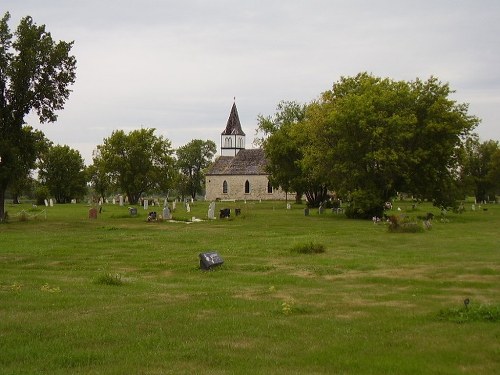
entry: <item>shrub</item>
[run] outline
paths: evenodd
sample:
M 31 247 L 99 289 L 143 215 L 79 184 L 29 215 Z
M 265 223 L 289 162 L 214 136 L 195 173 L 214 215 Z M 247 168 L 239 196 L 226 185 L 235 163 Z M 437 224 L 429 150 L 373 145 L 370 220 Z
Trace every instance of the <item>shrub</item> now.
M 295 245 L 292 249 L 292 252 L 304 254 L 324 253 L 325 251 L 325 245 L 311 242 L 310 243 L 302 244 Z
M 357 190 L 351 194 L 351 201 L 345 212 L 347 217 L 355 219 L 370 219 L 370 220 L 374 217 L 383 217 L 384 201 L 381 199 L 373 192 L 361 190 Z

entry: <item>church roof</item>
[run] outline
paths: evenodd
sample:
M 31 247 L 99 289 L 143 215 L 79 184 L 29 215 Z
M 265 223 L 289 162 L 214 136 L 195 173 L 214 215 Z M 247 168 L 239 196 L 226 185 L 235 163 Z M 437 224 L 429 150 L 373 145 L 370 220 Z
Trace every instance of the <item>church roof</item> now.
M 245 134 L 242 130 L 237 110 L 236 105 L 234 102 L 227 122 L 227 124 L 225 130 L 220 134 L 223 135 L 240 135 L 245 136 Z
M 267 163 L 264 151 L 263 149 L 244 149 L 239 151 L 236 156 L 219 156 L 205 175 L 265 175 L 269 174 L 265 170 L 266 163 Z

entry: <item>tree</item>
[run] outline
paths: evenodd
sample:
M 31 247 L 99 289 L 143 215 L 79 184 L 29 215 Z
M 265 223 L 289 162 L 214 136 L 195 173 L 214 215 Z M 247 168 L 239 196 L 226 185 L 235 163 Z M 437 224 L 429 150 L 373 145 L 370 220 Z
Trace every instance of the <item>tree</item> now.
M 448 97 L 452 92 L 447 84 L 443 84 L 433 77 L 426 81 L 405 82 L 379 78 L 362 72 L 355 77 L 344 77 L 334 85 L 332 90 L 323 93 L 319 100 L 311 104 L 307 116 L 313 140 L 305 155 L 305 162 L 315 176 L 325 178 L 329 186 L 341 194 L 352 198 L 351 209 L 348 213 L 353 217 L 367 218 L 381 213 L 383 202 L 391 198 L 398 191 L 405 191 L 427 199 L 432 199 L 436 205 L 450 205 L 454 199 L 458 154 L 465 138 L 478 123 L 478 119 L 467 114 L 467 105 L 457 103 Z
M 466 191 L 474 195 L 477 202 L 483 202 L 495 197 L 496 189 L 498 185 L 492 177 L 495 169 L 495 159 L 494 155 L 500 151 L 499 145 L 497 141 L 490 140 L 481 143 L 477 137 L 470 137 L 465 144 L 465 149 L 463 155 L 462 166 L 460 171 L 461 181 Z
M 84 161 L 78 150 L 71 149 L 68 145 L 62 146 L 58 145 L 49 148 L 48 152 L 43 156 L 40 164 L 39 177 L 43 185 L 47 186 L 50 194 L 55 197 L 56 201 L 60 203 L 68 203 L 75 198 L 82 198 L 86 190 L 86 178 Z
M 103 168 L 104 173 L 108 173 L 113 183 L 120 189 L 125 192 L 131 204 L 136 204 L 143 193 L 155 190 L 165 192 L 171 187 L 174 174 L 174 160 L 172 156 L 173 152 L 170 141 L 154 134 L 155 128 L 143 128 L 135 130 L 127 134 L 121 130 L 114 131 L 109 138 L 104 139 L 104 144 L 98 146 L 100 157 L 99 167 Z
M 210 164 L 217 150 L 217 148 L 214 142 L 209 140 L 204 141 L 197 139 L 190 142 L 176 151 L 177 159 L 177 167 L 185 178 L 179 180 L 182 181 L 181 190 L 184 190 L 194 199 L 197 193 L 202 193 L 204 180 L 204 171 Z
M 112 178 L 110 173 L 106 171 L 103 165 L 102 160 L 99 155 L 93 158 L 93 164 L 88 167 L 86 171 L 87 173 L 87 181 L 89 181 L 91 186 L 98 195 L 99 197 L 104 199 L 110 191 L 112 187 Z
M 490 161 L 489 170 L 487 177 L 488 179 L 491 183 L 493 187 L 495 193 L 495 197 L 496 199 L 496 195 L 500 195 L 500 149 L 497 149 L 492 156 Z
M 73 43 L 64 41 L 54 42 L 50 33 L 45 30 L 45 25 L 37 26 L 29 16 L 22 19 L 16 30 L 14 41 L 8 25 L 10 14 L 6 13 L 0 20 L 0 222 L 5 218 L 5 208 L 4 203 L 6 190 L 18 179 L 26 175 L 26 171 L 34 167 L 37 157 L 36 141 L 37 137 L 29 128 L 25 127 L 25 118 L 31 111 L 35 111 L 41 123 L 57 121 L 56 111 L 62 110 L 70 93 L 69 86 L 75 81 L 76 59 L 70 53 Z
M 269 180 L 273 186 L 279 187 L 286 192 L 296 192 L 296 202 L 300 202 L 301 196 L 305 194 L 309 205 L 317 207 L 327 197 L 327 189 L 324 181 L 319 180 L 309 173 L 302 162 L 305 149 L 310 141 L 309 136 L 310 134 L 305 123 L 307 106 L 293 101 L 283 101 L 278 104 L 275 115 L 265 117 L 261 115 L 258 118 L 258 129 L 264 136 L 257 141 L 264 149 L 268 163 L 266 169 L 269 174 Z
M 25 146 L 23 151 L 31 155 L 38 156 L 37 161 L 40 156 L 48 150 L 52 143 L 46 138 L 42 131 L 36 130 L 29 126 L 23 126 L 22 131 L 23 137 L 26 141 L 24 142 Z M 19 173 L 16 179 L 12 181 L 8 189 L 12 196 L 13 202 L 17 205 L 19 202 L 19 196 L 24 193 L 32 189 L 34 181 L 32 177 L 32 174 L 34 166 L 29 163 L 24 163 L 18 166 Z

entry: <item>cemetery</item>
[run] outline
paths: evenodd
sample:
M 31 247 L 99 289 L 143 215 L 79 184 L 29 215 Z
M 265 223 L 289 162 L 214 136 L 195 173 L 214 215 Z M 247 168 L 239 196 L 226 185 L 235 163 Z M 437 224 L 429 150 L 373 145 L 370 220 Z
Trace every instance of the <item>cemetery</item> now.
M 275 201 L 194 202 L 156 205 L 121 205 L 117 202 L 93 206 L 86 204 L 6 205 L 10 220 L 0 226 L 0 347 L 0 372 L 8 374 L 47 373 L 55 374 L 130 373 L 208 373 L 213 374 L 256 373 L 289 374 L 316 373 L 424 374 L 495 373 L 499 369 L 500 301 L 499 205 L 465 202 L 463 213 L 443 212 L 427 202 L 416 206 L 410 201 L 397 202 L 387 215 L 405 215 L 423 227 L 428 220 L 432 226 L 416 233 L 390 232 L 386 220 L 350 220 L 335 210 L 311 208 L 305 215 L 305 205 Z M 155 211 L 157 220 L 148 220 Z

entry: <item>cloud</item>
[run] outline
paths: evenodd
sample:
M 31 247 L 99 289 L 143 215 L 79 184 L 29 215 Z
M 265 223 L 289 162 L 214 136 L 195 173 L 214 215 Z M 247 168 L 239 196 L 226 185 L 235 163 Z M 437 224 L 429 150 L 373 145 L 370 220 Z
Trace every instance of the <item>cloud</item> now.
M 74 52 L 78 61 L 77 80 L 72 94 L 57 124 L 40 126 L 51 140 L 79 149 L 89 163 L 93 148 L 116 129 L 133 129 L 141 126 L 154 127 L 178 147 L 196 138 L 210 139 L 218 143 L 235 95 L 243 128 L 250 137 L 254 132 L 258 114 L 272 114 L 280 100 L 312 101 L 341 77 L 367 71 L 379 76 L 408 80 L 436 76 L 456 90 L 456 99 L 470 104 L 470 112 L 484 119 L 478 130 L 482 138 L 500 139 L 499 115 L 497 109 L 500 105 L 500 53 L 498 46 L 500 3 L 490 0 L 476 2 L 444 0 L 414 2 L 354 0 L 349 2 L 332 0 L 282 1 L 277 0 L 236 2 L 227 0 L 200 1 L 162 1 L 158 0 L 128 1 L 21 1 L 7 0 L 4 7 L 12 13 L 12 28 L 23 15 L 31 15 L 38 24 L 45 24 L 55 39 L 75 40 Z

